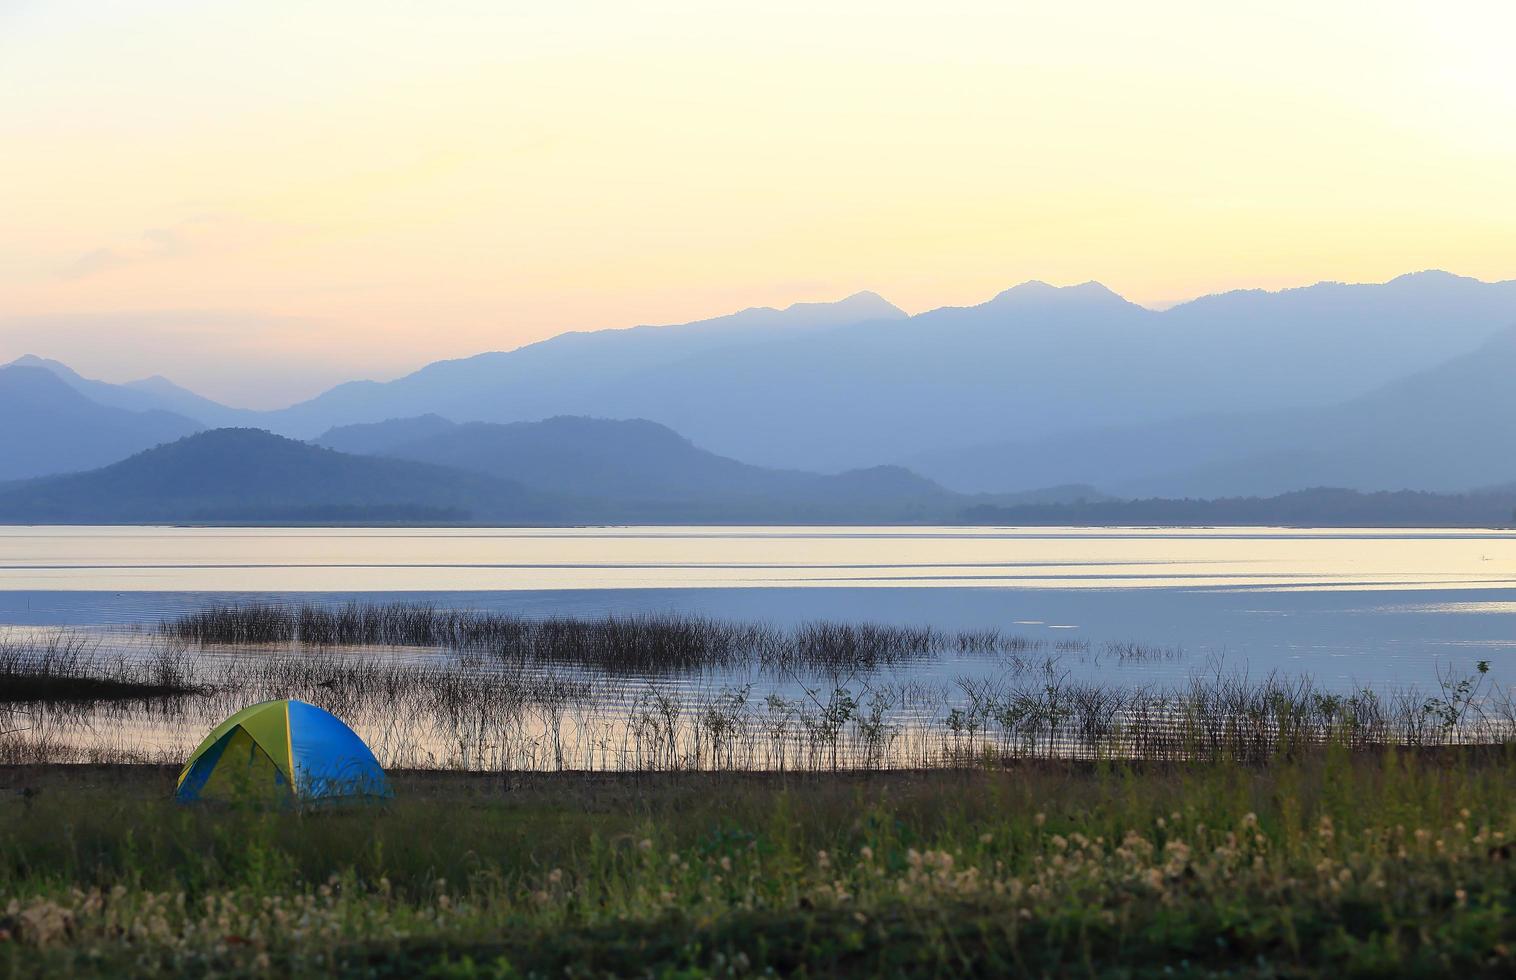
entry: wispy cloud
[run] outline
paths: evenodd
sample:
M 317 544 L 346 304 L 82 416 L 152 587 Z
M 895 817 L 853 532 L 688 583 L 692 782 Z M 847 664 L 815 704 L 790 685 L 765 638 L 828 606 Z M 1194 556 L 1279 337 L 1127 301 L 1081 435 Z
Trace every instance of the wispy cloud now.
M 144 232 L 134 241 L 126 245 L 97 247 L 81 255 L 59 271 L 59 278 L 71 280 L 84 279 L 125 266 L 177 256 L 187 251 L 186 241 L 179 233 L 165 228 L 154 228 Z
M 131 261 L 119 251 L 113 248 L 101 247 L 92 250 L 82 255 L 67 266 L 59 274 L 60 278 L 69 279 L 87 278 L 120 266 Z

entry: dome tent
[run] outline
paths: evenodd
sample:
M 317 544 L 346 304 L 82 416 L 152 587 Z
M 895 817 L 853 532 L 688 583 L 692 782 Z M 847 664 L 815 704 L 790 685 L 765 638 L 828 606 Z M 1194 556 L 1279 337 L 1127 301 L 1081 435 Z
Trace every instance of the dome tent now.
M 275 700 L 252 705 L 234 714 L 210 733 L 189 758 L 179 777 L 176 798 L 181 802 L 251 796 L 306 801 L 321 801 L 360 797 L 388 797 L 393 795 L 386 775 L 364 742 L 343 722 L 325 710 L 298 700 Z

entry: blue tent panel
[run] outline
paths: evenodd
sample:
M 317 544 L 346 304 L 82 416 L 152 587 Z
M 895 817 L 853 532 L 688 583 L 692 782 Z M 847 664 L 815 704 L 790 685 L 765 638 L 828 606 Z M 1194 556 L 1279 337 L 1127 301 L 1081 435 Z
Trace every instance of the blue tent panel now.
M 296 700 L 289 700 L 288 707 L 290 742 L 296 790 L 301 797 L 313 799 L 362 795 L 388 797 L 393 795 L 384 771 L 363 741 L 338 718 L 318 707 Z
M 181 802 L 192 801 L 199 798 L 201 791 L 215 768 L 234 732 L 229 731 L 195 760 L 180 782 L 176 797 Z

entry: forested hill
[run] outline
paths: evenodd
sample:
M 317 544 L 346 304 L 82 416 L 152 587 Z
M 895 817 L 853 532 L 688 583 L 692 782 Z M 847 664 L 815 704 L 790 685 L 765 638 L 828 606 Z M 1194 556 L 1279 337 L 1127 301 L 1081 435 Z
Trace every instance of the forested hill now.
M 1160 525 L 1368 527 L 1505 527 L 1516 523 L 1516 488 L 1461 494 L 1439 494 L 1411 491 L 1366 493 L 1332 488 L 1314 488 L 1268 497 L 1234 497 L 1214 499 L 1161 498 L 1042 504 L 1004 507 L 974 506 L 961 513 L 960 523 L 1006 525 L 1102 525 L 1115 526 Z

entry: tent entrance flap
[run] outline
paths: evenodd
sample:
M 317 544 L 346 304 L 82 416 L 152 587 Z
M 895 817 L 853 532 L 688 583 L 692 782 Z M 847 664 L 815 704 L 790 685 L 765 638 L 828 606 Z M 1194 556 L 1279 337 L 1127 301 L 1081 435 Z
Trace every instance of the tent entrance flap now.
M 231 800 L 264 797 L 280 798 L 289 795 L 288 782 L 283 771 L 247 730 L 239 726 L 226 734 L 192 766 L 180 788 L 180 796 L 214 800 Z

